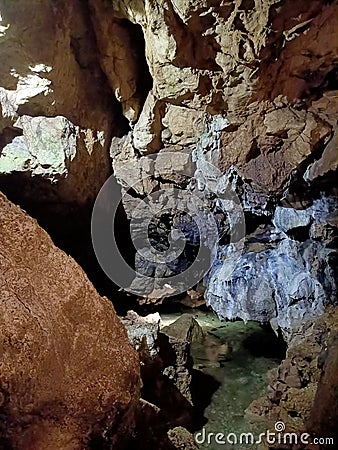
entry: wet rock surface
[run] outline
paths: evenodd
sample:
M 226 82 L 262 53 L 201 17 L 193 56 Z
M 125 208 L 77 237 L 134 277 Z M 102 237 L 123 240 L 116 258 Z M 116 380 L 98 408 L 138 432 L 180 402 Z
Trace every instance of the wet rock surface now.
M 222 433 L 226 436 L 231 433 L 238 434 L 251 432 L 257 435 L 264 431 L 264 426 L 250 424 L 244 417 L 244 411 L 253 399 L 264 392 L 267 381 L 266 375 L 268 370 L 277 366 L 284 354 L 285 348 L 280 340 L 275 337 L 272 330 L 262 328 L 259 324 L 252 322 L 245 324 L 241 321 L 231 322 L 220 321 L 212 312 L 197 310 L 195 317 L 204 332 L 204 340 L 192 342 L 191 353 L 194 363 L 194 368 L 192 380 L 193 403 L 201 407 L 207 420 L 201 428 L 195 432 L 195 437 L 200 448 L 222 449 L 220 448 L 234 448 L 230 443 L 217 444 L 213 437 L 208 444 L 207 437 L 203 440 L 203 432 L 207 433 Z M 173 322 L 179 314 L 160 314 L 164 324 Z M 244 443 L 242 447 L 239 443 L 235 448 L 247 449 Z

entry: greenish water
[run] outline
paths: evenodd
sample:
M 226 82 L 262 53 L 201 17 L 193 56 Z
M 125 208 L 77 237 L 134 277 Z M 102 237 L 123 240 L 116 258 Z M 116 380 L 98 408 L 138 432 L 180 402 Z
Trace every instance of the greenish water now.
M 219 382 L 220 386 L 214 393 L 204 415 L 208 421 L 204 426 L 205 436 L 199 435 L 199 447 L 211 450 L 227 449 L 238 450 L 261 449 L 260 445 L 244 444 L 239 443 L 241 433 L 252 433 L 256 439 L 260 433 L 266 431 L 266 427 L 262 424 L 250 424 L 245 418 L 245 410 L 252 401 L 264 394 L 267 384 L 267 371 L 279 365 L 281 353 L 278 349 L 279 344 L 270 330 L 265 329 L 255 322 L 245 323 L 241 321 L 231 322 L 221 322 L 211 313 L 198 311 L 196 319 L 206 332 L 206 340 L 202 343 L 195 343 L 191 346 L 195 369 L 211 376 Z M 177 316 L 170 315 L 161 316 L 166 324 L 176 320 Z M 216 433 L 223 433 L 224 437 L 219 436 L 219 440 L 226 443 L 215 443 L 215 437 Z M 231 444 L 226 442 L 228 437 L 234 443 L 237 436 L 237 443 Z M 208 433 L 215 433 L 210 438 L 208 443 Z

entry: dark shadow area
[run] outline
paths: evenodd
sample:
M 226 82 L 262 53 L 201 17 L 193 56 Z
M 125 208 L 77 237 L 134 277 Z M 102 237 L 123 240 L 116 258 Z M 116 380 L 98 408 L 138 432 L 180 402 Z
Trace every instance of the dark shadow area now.
M 301 242 L 303 242 L 309 239 L 310 239 L 310 233 L 309 235 L 311 224 L 308 224 L 310 225 L 296 227 L 288 231 L 287 234 L 291 239 Z
M 137 304 L 135 297 L 119 290 L 119 286 L 112 282 L 100 267 L 93 249 L 91 237 L 91 218 L 93 203 L 89 202 L 81 205 L 74 203 L 61 203 L 57 199 L 57 190 L 49 181 L 37 177 L 33 178 L 26 173 L 19 173 L 0 177 L 0 189 L 13 203 L 18 205 L 22 208 L 31 216 L 37 220 L 39 224 L 49 235 L 56 246 L 75 259 L 82 268 L 101 296 L 105 296 L 112 301 L 118 314 L 123 315 Z M 119 207 L 115 218 L 115 226 L 117 243 L 119 248 L 123 249 L 123 255 L 129 264 L 133 265 L 134 252 L 132 252 L 133 245 L 129 237 L 129 224 L 122 207 Z M 42 196 L 46 191 L 46 197 Z
M 249 351 L 252 356 L 256 357 L 262 357 L 275 359 L 282 360 L 286 354 L 287 346 L 281 335 L 277 336 L 276 335 L 269 324 L 261 325 L 261 330 L 251 333 L 243 342 L 243 347 Z
M 213 395 L 221 385 L 215 378 L 199 370 L 193 369 L 192 374 L 191 390 L 192 398 L 193 403 L 196 409 L 200 416 L 203 416 L 204 411 L 210 403 Z M 199 424 L 199 429 L 205 424 L 207 420 L 205 418 L 204 422 Z
M 145 41 L 143 31 L 141 25 L 133 23 L 126 19 L 121 19 L 119 22 L 127 31 L 129 35 L 132 40 L 132 44 L 131 48 L 135 59 L 135 64 L 138 70 L 137 77 L 137 94 L 138 94 L 142 105 L 153 86 L 153 81 L 148 65 L 146 58 Z
M 259 227 L 264 226 L 271 224 L 271 218 L 266 216 L 259 216 L 252 213 L 246 211 L 245 213 L 245 217 L 246 235 L 247 236 L 255 232 Z

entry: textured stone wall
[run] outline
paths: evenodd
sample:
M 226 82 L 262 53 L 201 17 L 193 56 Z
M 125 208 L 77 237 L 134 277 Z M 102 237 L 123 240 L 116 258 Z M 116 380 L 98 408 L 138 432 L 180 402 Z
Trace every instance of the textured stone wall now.
M 175 187 L 186 197 L 194 195 L 215 219 L 220 236 L 217 257 L 206 280 L 206 300 L 221 317 L 270 321 L 275 328 L 283 328 L 286 337 L 305 319 L 319 314 L 337 297 L 332 264 L 335 260 L 336 230 L 334 181 L 337 167 L 337 83 L 337 1 L 241 0 L 230 2 L 196 0 L 124 1 L 90 0 L 86 2 L 50 1 L 27 6 L 23 1 L 15 6 L 6 1 L 1 4 L 1 39 L 4 64 L 1 69 L 2 128 L 0 161 L 1 185 L 12 190 L 21 186 L 14 199 L 61 204 L 91 202 L 112 170 L 123 188 L 123 203 L 129 219 L 142 200 L 157 191 L 166 192 L 159 200 L 164 206 Z M 198 239 L 195 225 L 177 213 L 173 204 L 168 215 L 191 246 L 178 258 L 157 268 L 138 253 L 135 258 L 136 270 L 168 279 L 190 265 Z M 229 245 L 232 226 L 224 196 L 226 189 L 238 197 L 246 222 L 246 233 L 240 256 Z M 159 213 L 152 224 L 159 229 L 150 239 L 164 249 L 169 229 Z M 149 155 L 167 155 L 167 163 L 150 164 Z M 230 263 L 234 276 L 226 275 Z M 195 206 L 195 216 L 204 217 Z M 127 193 L 126 183 L 134 188 Z M 186 200 L 183 209 L 191 208 Z
M 124 199 L 125 207 L 131 217 L 142 196 L 150 197 L 155 190 L 167 190 L 172 185 L 180 185 L 179 176 L 172 173 L 187 172 L 180 159 L 168 154 L 170 170 L 162 170 L 164 181 L 157 174 L 162 172 L 147 164 L 149 154 L 171 152 L 190 154 L 197 170 L 195 174 L 196 188 L 189 186 L 188 192 L 204 197 L 206 207 L 221 218 L 219 227 L 223 235 L 229 231 L 226 206 L 222 200 L 222 194 L 229 186 L 239 197 L 248 224 L 243 256 L 232 255 L 230 246 L 220 244 L 218 257 L 205 281 L 207 303 L 222 317 L 270 321 L 275 328 L 283 328 L 286 337 L 304 321 L 323 312 L 325 305 L 336 300 L 335 274 L 328 263 L 334 261 L 336 210 L 334 179 L 337 166 L 336 123 L 338 105 L 335 81 L 338 55 L 337 40 L 332 38 L 337 28 L 337 2 L 245 1 L 225 2 L 120 2 L 114 4 L 112 16 L 123 17 L 142 26 L 146 44 L 146 56 L 154 83 L 139 116 L 128 135 L 112 140 L 111 153 L 116 177 L 135 189 L 139 199 L 126 195 Z M 184 262 L 178 258 L 176 265 L 170 264 L 160 270 L 170 276 L 185 268 Z M 152 264 L 139 257 L 136 261 L 137 268 L 147 274 L 156 272 Z M 96 12 L 109 9 L 106 3 L 93 2 Z M 126 163 L 132 169 L 132 175 L 125 174 Z M 230 266 L 233 271 L 232 277 L 226 275 Z M 195 241 L 192 230 L 188 240 Z M 181 181 L 181 190 L 187 189 Z
M 206 303 L 222 318 L 267 321 L 291 343 L 288 356 L 272 379 L 267 399 L 254 411 L 259 417 L 272 411 L 275 417 L 286 417 L 296 430 L 308 424 L 320 433 L 332 394 L 326 383 L 335 384 L 336 351 L 333 344 L 322 372 L 316 369 L 322 347 L 312 340 L 325 334 L 310 324 L 337 302 L 337 132 L 338 2 L 333 0 L 68 0 L 2 1 L 0 5 L 0 189 L 38 218 L 59 245 L 72 251 L 86 268 L 92 265 L 89 218 L 96 195 L 112 171 L 121 187 L 122 204 L 129 219 L 133 219 L 136 240 L 149 229 L 149 241 L 157 255 L 167 251 L 170 242 L 180 243 L 183 236 L 186 246 L 180 255 L 169 260 L 146 258 L 148 248 L 139 247 L 134 268 L 142 275 L 162 281 L 139 302 L 157 302 L 183 291 L 171 282 L 172 277 L 185 272 L 199 255 L 197 249 L 202 239 L 198 225 L 202 225 L 204 248 L 210 252 L 210 265 L 186 288 L 192 288 L 203 277 Z M 73 260 L 55 248 L 45 233 L 25 214 L 1 196 L 0 226 L 1 260 L 1 320 L 3 357 L 0 363 L 0 433 L 14 449 L 84 448 L 91 434 L 105 435 L 114 449 L 119 445 L 114 439 L 133 428 L 134 400 L 138 400 L 139 380 L 136 356 L 127 343 L 126 335 L 110 304 L 98 295 Z M 296 344 L 306 322 L 304 363 L 302 344 Z M 126 229 L 116 230 L 127 246 Z M 144 402 L 142 411 L 158 414 Z

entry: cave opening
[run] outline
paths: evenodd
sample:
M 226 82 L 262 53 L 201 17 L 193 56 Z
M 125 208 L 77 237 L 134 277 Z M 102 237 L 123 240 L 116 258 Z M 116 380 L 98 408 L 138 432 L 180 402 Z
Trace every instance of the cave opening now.
M 146 45 L 143 30 L 141 24 L 134 23 L 127 19 L 123 18 L 118 20 L 119 25 L 126 31 L 132 44 L 131 49 L 134 61 L 134 66 L 137 71 L 136 78 L 136 90 L 140 100 L 141 108 L 144 103 L 148 94 L 151 90 L 153 86 L 153 80 L 146 57 Z

